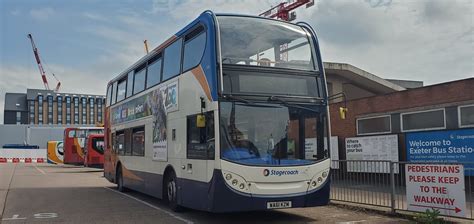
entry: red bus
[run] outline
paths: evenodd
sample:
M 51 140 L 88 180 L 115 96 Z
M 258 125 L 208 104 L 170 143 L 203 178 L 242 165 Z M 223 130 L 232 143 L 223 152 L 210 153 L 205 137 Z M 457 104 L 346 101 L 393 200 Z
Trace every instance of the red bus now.
M 102 168 L 104 163 L 104 134 L 91 134 L 87 136 L 85 145 L 86 145 L 85 149 L 84 166 L 87 167 L 93 167 Z
M 86 137 L 90 134 L 103 134 L 103 127 L 76 127 L 74 128 L 66 128 L 64 132 L 64 163 L 66 164 L 83 165 L 85 156 L 84 151 Z

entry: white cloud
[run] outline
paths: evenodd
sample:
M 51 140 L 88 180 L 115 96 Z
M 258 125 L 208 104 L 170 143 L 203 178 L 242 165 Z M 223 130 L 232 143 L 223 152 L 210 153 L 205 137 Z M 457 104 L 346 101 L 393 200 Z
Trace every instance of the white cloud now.
M 18 9 L 17 9 L 10 11 L 10 14 L 14 16 L 17 16 L 21 14 L 21 11 Z
M 318 32 L 324 61 L 346 62 L 385 78 L 420 80 L 430 84 L 474 76 L 474 45 L 473 41 L 474 29 L 472 19 L 474 2 L 468 0 L 458 1 L 428 0 L 418 1 L 365 0 L 356 1 L 335 0 L 316 0 L 314 6 L 310 8 L 302 7 L 296 10 L 298 21 L 307 21 Z M 72 92 L 98 94 L 104 94 L 106 82 L 131 65 L 144 55 L 143 40 L 148 39 L 151 49 L 157 46 L 179 30 L 205 10 L 209 9 L 221 13 L 236 13 L 256 15 L 281 2 L 277 0 L 264 0 L 260 1 L 250 0 L 215 0 L 209 1 L 187 0 L 154 0 L 148 12 L 138 11 L 133 7 L 124 7 L 120 13 L 98 13 L 94 11 L 80 12 L 79 16 L 86 22 L 70 25 L 85 35 L 93 35 L 94 42 L 83 42 L 73 39 L 68 41 L 78 42 L 77 47 L 84 47 L 84 44 L 99 50 L 99 54 L 86 56 L 93 59 L 90 65 L 78 68 L 50 64 L 51 69 L 60 76 L 63 86 L 62 92 Z M 10 64 L 0 67 L 0 114 L 3 113 L 3 100 L 5 92 L 23 92 L 28 88 L 43 88 L 39 75 L 35 67 L 24 67 Z M 38 20 L 46 20 L 59 12 L 49 7 L 29 10 L 31 17 Z M 10 14 L 17 13 L 13 9 Z
M 299 20 L 306 20 L 317 30 L 320 41 L 323 57 L 325 61 L 345 62 L 369 71 L 383 78 L 393 78 L 425 81 L 426 85 L 470 77 L 474 76 L 473 64 L 474 58 L 473 30 L 472 15 L 473 11 L 472 2 L 466 1 L 414 1 L 392 2 L 381 7 L 373 7 L 370 2 L 340 1 L 320 1 L 316 2 L 317 7 L 298 10 Z M 436 13 L 443 7 L 447 9 L 441 13 Z
M 0 124 L 4 123 L 3 122 L 4 103 L 5 93 L 8 92 L 21 93 L 26 92 L 26 88 L 43 88 L 42 82 L 40 81 L 40 77 L 35 70 L 34 72 L 30 67 L 8 66 L 4 66 L 3 63 L 0 63 Z
M 149 12 L 149 13 L 153 13 L 166 12 L 172 9 L 177 5 L 177 1 L 173 0 L 153 0 L 152 3 L 151 9 Z
M 101 54 L 97 55 L 97 61 L 89 67 L 97 73 L 105 73 L 114 76 L 121 72 L 145 55 L 143 40 L 147 39 L 149 44 L 149 48 L 152 49 L 160 44 L 180 29 L 176 24 L 153 23 L 148 19 L 130 12 L 126 15 L 119 15 L 114 17 L 117 23 L 104 25 L 91 25 L 80 29 L 80 31 L 97 37 L 97 40 L 107 44 L 108 47 L 104 47 Z
M 47 20 L 52 16 L 53 16 L 55 12 L 53 8 L 47 7 L 43 7 L 45 8 L 32 9 L 30 10 L 30 14 L 33 19 L 42 20 Z
M 109 19 L 102 15 L 90 12 L 84 12 L 82 15 L 83 17 L 91 20 L 105 22 L 109 21 Z
M 207 1 L 189 0 L 185 1 L 169 0 L 154 0 L 152 6 L 151 12 L 156 13 L 168 12 L 173 18 L 178 19 L 183 19 L 188 20 L 196 18 L 198 15 L 206 10 L 211 10 L 217 13 L 238 13 L 245 14 L 256 15 L 270 8 L 271 4 L 276 5 L 279 1 L 261 0 L 257 1 L 253 0 L 211 0 Z

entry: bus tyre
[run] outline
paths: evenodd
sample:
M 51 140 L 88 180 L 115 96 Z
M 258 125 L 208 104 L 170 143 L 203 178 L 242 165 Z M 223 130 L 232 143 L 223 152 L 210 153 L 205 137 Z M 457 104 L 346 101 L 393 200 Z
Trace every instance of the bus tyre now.
M 117 170 L 116 179 L 117 186 L 117 190 L 121 192 L 125 192 L 126 190 L 126 189 L 123 184 L 123 179 L 122 170 L 120 166 Z
M 182 207 L 178 205 L 177 200 L 177 190 L 178 192 L 177 183 L 177 178 L 174 172 L 170 172 L 166 177 L 165 188 L 165 196 L 167 203 L 168 201 L 169 206 L 173 211 L 178 212 L 182 210 Z

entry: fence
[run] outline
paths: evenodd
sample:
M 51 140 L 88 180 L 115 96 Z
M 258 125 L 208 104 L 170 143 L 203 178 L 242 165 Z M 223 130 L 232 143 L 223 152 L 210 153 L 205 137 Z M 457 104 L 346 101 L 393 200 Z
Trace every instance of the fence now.
M 331 172 L 331 200 L 385 207 L 390 208 L 393 213 L 399 210 L 408 210 L 406 186 L 406 174 L 405 170 L 406 166 L 427 164 L 432 165 L 462 165 L 464 168 L 464 185 L 466 205 L 465 212 L 465 218 L 474 219 L 474 202 L 473 194 L 474 188 L 471 183 L 474 179 L 474 173 L 472 167 L 474 167 L 474 163 L 421 163 L 403 162 L 356 160 L 333 160 L 331 166 L 333 168 Z M 454 207 L 447 216 L 459 216 L 457 215 L 449 215 L 459 212 Z M 440 208 L 444 210 L 449 208 Z

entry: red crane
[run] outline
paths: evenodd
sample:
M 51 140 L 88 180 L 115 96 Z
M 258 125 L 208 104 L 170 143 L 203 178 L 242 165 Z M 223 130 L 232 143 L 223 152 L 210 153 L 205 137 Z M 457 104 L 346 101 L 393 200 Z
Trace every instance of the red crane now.
M 44 69 L 40 59 L 39 52 L 36 46 L 32 36 L 33 35 L 29 34 L 26 36 L 30 39 L 33 51 L 40 73 L 44 85 L 46 90 L 50 90 Z M 54 74 L 52 74 L 53 76 L 56 80 L 58 82 L 56 87 L 53 91 L 58 92 L 61 84 L 60 82 Z
M 291 11 L 295 9 L 304 5 L 306 5 L 306 8 L 310 7 L 314 5 L 314 0 L 293 0 L 295 1 L 282 2 L 266 11 L 260 14 L 259 16 L 270 18 L 274 18 L 279 19 L 285 21 L 291 21 L 295 19 L 296 19 L 296 13 Z M 281 53 L 280 56 L 281 60 L 286 61 L 288 60 L 288 52 L 285 50 L 288 48 L 288 44 L 282 44 L 280 47 L 280 51 L 285 53 Z
M 295 1 L 283 2 L 282 2 L 266 11 L 260 14 L 259 16 L 261 16 L 269 18 L 274 18 L 286 21 L 290 21 L 294 20 L 296 17 L 296 13 L 291 11 L 301 6 L 306 5 L 306 8 L 310 7 L 314 5 L 314 0 L 293 0 Z

